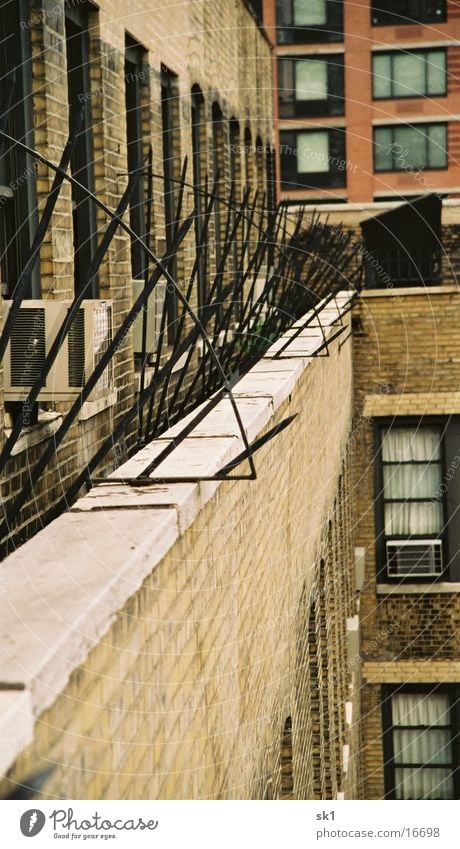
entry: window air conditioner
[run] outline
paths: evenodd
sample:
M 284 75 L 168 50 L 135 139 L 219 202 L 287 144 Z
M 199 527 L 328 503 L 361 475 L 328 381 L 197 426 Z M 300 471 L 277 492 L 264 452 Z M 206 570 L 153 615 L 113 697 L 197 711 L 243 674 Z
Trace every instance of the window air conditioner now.
M 105 300 L 87 300 L 82 303 L 64 340 L 39 394 L 38 400 L 55 401 L 73 399 L 78 395 L 111 342 L 113 333 L 112 302 Z M 42 370 L 45 358 L 63 323 L 72 302 L 66 301 L 26 300 L 22 303 L 14 324 L 3 362 L 4 374 L 4 396 L 6 401 L 22 401 L 26 399 L 30 389 Z M 113 363 L 111 360 L 87 400 L 96 400 L 107 395 L 113 389 Z M 3 323 L 11 306 L 12 301 L 3 301 Z
M 407 576 L 416 577 L 439 576 L 443 570 L 442 540 L 431 540 L 418 539 L 416 540 L 391 540 L 386 542 L 387 562 L 387 569 L 389 577 L 403 577 Z

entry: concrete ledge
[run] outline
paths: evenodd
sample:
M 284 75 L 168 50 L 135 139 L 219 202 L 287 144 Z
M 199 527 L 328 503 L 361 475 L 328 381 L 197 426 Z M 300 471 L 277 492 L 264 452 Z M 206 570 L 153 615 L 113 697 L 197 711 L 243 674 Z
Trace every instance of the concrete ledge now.
M 86 401 L 82 406 L 78 416 L 78 421 L 86 421 L 99 413 L 115 405 L 117 400 L 117 392 L 116 390 L 94 401 Z
M 416 595 L 421 596 L 437 594 L 455 594 L 460 593 L 460 583 L 454 582 L 435 582 L 430 584 L 426 583 L 411 583 L 394 585 L 386 584 L 377 584 L 376 591 L 378 596 L 405 595 Z
M 397 288 L 399 287 L 376 289 L 367 289 L 363 290 L 362 295 L 363 299 L 372 298 L 410 296 L 422 296 L 459 294 L 460 287 L 453 285 L 440 286 L 423 286 L 405 287 Z
M 32 742 L 33 738 L 34 719 L 32 714 L 30 694 L 24 691 L 0 691 L 0 774 L 5 773 L 16 756 L 21 751 Z
M 50 412 L 48 413 L 40 413 L 39 419 L 38 423 L 27 428 L 22 431 L 12 450 L 11 455 L 15 456 L 28 450 L 34 446 L 39 444 L 51 438 L 61 425 L 63 418 L 62 414 Z M 5 437 L 8 438 L 11 433 L 11 429 L 5 429 Z
M 231 402 L 225 397 L 187 438 L 176 446 L 175 439 L 183 426 L 182 422 L 148 445 L 76 504 L 6 559 L 2 566 L 2 591 L 0 615 L 0 690 L 22 690 L 23 700 L 11 699 L 5 704 L 4 721 L 10 723 L 16 718 L 20 732 L 4 752 L 1 768 L 6 771 L 30 738 L 32 717 L 37 717 L 52 704 L 65 687 L 73 670 L 79 666 L 107 632 L 118 613 L 151 573 L 223 483 L 217 480 L 143 486 L 119 484 L 111 479 L 136 477 L 169 444 L 176 447 L 154 472 L 153 477 L 198 477 L 214 474 L 244 448 Z M 290 345 L 282 362 L 264 358 L 235 387 L 235 395 L 248 439 L 252 441 L 271 422 L 274 414 L 291 392 L 302 373 L 314 360 L 293 358 Z M 328 306 L 321 315 L 326 335 L 332 335 L 341 313 L 348 305 L 353 294 L 346 292 L 337 297 L 337 306 Z

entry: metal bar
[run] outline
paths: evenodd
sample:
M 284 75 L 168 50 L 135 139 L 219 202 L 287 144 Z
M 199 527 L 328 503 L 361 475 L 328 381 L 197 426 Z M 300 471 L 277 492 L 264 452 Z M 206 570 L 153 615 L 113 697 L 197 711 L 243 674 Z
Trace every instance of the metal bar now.
M 20 306 L 25 288 L 29 284 L 36 261 L 51 220 L 52 215 L 65 177 L 65 173 L 69 164 L 83 118 L 83 109 L 77 115 L 72 131 L 68 138 L 62 154 L 59 166 L 56 172 L 52 187 L 47 199 L 30 251 L 29 257 L 21 273 L 13 294 L 12 303 L 0 336 L 0 361 L 3 359 Z M 0 137 L 15 141 L 11 136 L 0 130 Z M 34 151 L 19 142 L 15 142 L 22 148 L 35 155 Z
M 132 176 L 115 212 L 114 216 L 110 222 L 85 276 L 83 287 L 74 300 L 46 356 L 39 375 L 32 386 L 26 399 L 22 404 L 20 413 L 15 419 L 11 432 L 0 453 L 0 474 L 3 470 L 10 457 L 13 448 L 22 430 L 23 411 L 35 402 L 63 343 L 70 330 L 74 318 L 97 271 L 119 225 L 122 216 L 126 210 L 132 195 L 140 178 L 140 172 Z
M 280 422 L 265 434 L 250 445 L 249 448 L 242 452 L 222 468 L 216 475 L 216 479 L 231 479 L 228 473 L 246 460 L 250 459 L 253 454 L 290 425 L 297 416 L 297 414 L 293 414 Z
M 106 478 L 96 477 L 92 479 L 94 484 L 122 484 L 130 486 L 152 486 L 171 483 L 192 483 L 200 481 L 250 480 L 257 479 L 253 472 L 249 475 L 229 476 L 229 472 L 246 460 L 252 459 L 254 453 L 278 435 L 291 424 L 298 414 L 293 414 L 276 425 L 268 432 L 253 443 L 214 475 L 202 476 L 179 476 L 175 477 L 169 476 L 153 478 L 148 476 L 152 463 L 138 476 L 134 478 L 114 477 Z M 177 446 L 173 445 L 172 451 Z
M 178 379 L 169 408 L 173 409 L 178 396 L 189 365 L 195 349 L 191 346 L 187 355 L 186 363 Z M 203 222 L 203 226 L 200 237 L 203 244 L 207 236 L 209 224 L 211 217 L 215 198 L 211 195 L 206 208 Z M 198 270 L 198 253 L 203 245 L 201 245 L 197 246 L 197 255 L 186 295 L 187 300 L 190 300 L 195 277 Z M 181 322 L 178 334 L 179 338 L 182 334 L 183 324 L 185 321 L 185 311 L 181 317 Z M 151 423 L 154 396 L 152 396 L 149 409 L 149 422 Z M 149 431 L 152 436 L 155 430 L 155 426 Z
M 150 252 L 151 257 L 156 264 L 156 268 L 151 277 L 148 285 L 138 297 L 115 336 L 111 344 L 103 354 L 99 362 L 76 400 L 71 407 L 60 427 L 48 445 L 29 476 L 27 483 L 12 505 L 5 510 L 5 517 L 0 527 L 0 539 L 1 539 L 6 525 L 7 532 L 16 519 L 19 512 L 42 472 L 55 453 L 58 446 L 66 434 L 84 402 L 92 390 L 128 331 L 137 315 L 159 279 L 164 274 L 174 283 L 163 263 Z M 193 221 L 192 216 L 189 216 L 182 225 L 177 236 L 179 243 L 184 238 Z M 138 411 L 137 403 L 129 410 L 136 415 Z M 87 473 L 83 472 L 83 479 L 78 488 L 83 484 Z M 112 436 L 108 441 L 112 445 Z M 173 366 L 175 362 L 171 360 Z
M 150 243 L 152 223 L 153 191 L 153 150 L 152 145 L 149 146 L 148 161 L 147 197 L 146 232 L 145 241 L 147 248 L 150 248 Z M 148 315 L 148 302 L 146 302 L 142 316 L 141 366 L 140 377 L 140 392 L 143 391 L 145 384 L 145 372 L 147 364 L 147 337 Z M 143 410 L 139 409 L 138 442 L 143 438 Z M 144 286 L 148 285 L 149 273 L 149 259 L 147 254 L 146 259 L 144 282 Z

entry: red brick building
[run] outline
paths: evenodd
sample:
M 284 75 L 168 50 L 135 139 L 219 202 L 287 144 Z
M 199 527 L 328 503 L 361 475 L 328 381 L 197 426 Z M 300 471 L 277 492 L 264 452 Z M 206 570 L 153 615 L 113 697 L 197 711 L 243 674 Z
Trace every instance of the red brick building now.
M 449 0 L 420 0 L 416 2 L 388 0 L 345 2 L 338 0 L 263 0 L 263 11 L 266 30 L 275 47 L 276 99 L 275 110 L 278 132 L 278 168 L 280 199 L 288 200 L 308 199 L 315 202 L 347 202 L 365 203 L 414 196 L 435 189 L 457 196 L 460 192 L 460 130 L 459 126 L 460 6 Z

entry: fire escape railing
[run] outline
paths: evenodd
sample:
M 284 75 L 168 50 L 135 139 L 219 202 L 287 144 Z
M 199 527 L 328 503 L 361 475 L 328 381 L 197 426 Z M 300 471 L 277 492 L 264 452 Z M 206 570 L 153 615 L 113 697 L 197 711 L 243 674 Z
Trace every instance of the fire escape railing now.
M 0 526 L 0 544 L 13 535 L 15 522 L 89 396 L 126 337 L 139 314 L 143 313 L 139 392 L 135 402 L 117 418 L 113 430 L 77 471 L 59 504 L 53 506 L 46 518 L 52 518 L 71 504 L 84 484 L 92 486 L 92 477 L 119 440 L 130 434 L 137 421 L 137 440 L 133 452 L 199 407 L 199 411 L 175 439 L 143 473 L 142 480 L 155 483 L 154 471 L 175 446 L 224 395 L 230 399 L 244 447 L 240 456 L 214 477 L 224 479 L 243 459 L 249 462 L 249 474 L 241 477 L 255 478 L 254 452 L 292 420 L 292 416 L 263 438 L 250 446 L 231 387 L 294 322 L 310 311 L 310 321 L 320 326 L 318 306 L 333 299 L 344 288 L 360 291 L 362 283 L 362 267 L 358 248 L 346 234 L 319 222 L 317 214 L 307 218 L 301 210 L 293 220 L 285 207 L 267 210 L 264 199 L 246 188 L 242 199 L 218 197 L 219 174 L 210 189 L 206 183 L 200 190 L 205 206 L 199 241 L 195 243 L 190 275 L 184 287 L 173 277 L 174 261 L 187 244 L 197 211 L 183 215 L 185 192 L 196 196 L 196 188 L 187 183 L 187 159 L 177 186 L 176 224 L 171 244 L 161 258 L 152 251 L 148 236 L 142 240 L 123 219 L 141 177 L 141 170 L 128 175 L 127 187 L 114 211 L 67 173 L 72 152 L 78 141 L 78 121 L 69 136 L 58 165 L 6 133 L 0 119 L 0 142 L 21 147 L 29 156 L 45 164 L 55 177 L 43 209 L 28 259 L 14 289 L 12 303 L 0 336 L 0 360 L 4 357 L 62 186 L 66 181 L 77 185 L 109 219 L 84 278 L 84 285 L 74 299 L 38 375 L 31 386 L 0 453 L 0 476 L 4 471 L 23 428 L 23 412 L 36 402 L 54 363 L 118 229 L 122 230 L 140 244 L 148 262 L 143 288 L 119 326 L 54 435 L 45 446 L 21 491 L 4 506 L 4 516 Z M 146 309 L 150 295 L 160 292 L 160 282 L 166 282 L 181 304 L 173 345 L 168 345 L 168 302 L 164 293 L 155 353 L 147 352 Z M 210 279 L 206 302 L 195 309 L 191 306 L 200 267 L 212 268 L 210 230 L 216 203 L 221 206 L 221 219 L 225 218 L 218 262 Z M 152 220 L 153 182 L 152 156 L 144 164 L 149 190 L 146 206 L 147 225 Z

